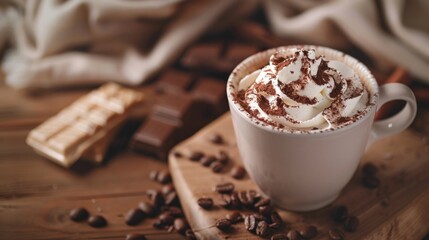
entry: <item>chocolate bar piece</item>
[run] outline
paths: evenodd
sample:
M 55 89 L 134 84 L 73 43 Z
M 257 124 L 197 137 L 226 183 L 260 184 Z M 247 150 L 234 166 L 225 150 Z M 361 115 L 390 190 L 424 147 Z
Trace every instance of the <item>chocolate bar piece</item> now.
M 212 78 L 207 77 L 199 80 L 195 86 L 192 92 L 194 98 L 202 101 L 208 104 L 210 109 L 215 115 L 219 115 L 227 110 L 227 103 L 226 92 L 225 87 L 226 89 L 225 83 Z
M 124 88 L 114 83 L 110 83 L 102 86 L 79 99 L 74 103 L 37 127 L 30 132 L 27 138 L 27 143 L 42 155 L 64 166 L 69 167 L 85 154 L 86 157 L 100 155 L 99 150 L 92 149 L 97 143 L 106 144 L 101 140 L 105 138 L 123 122 L 132 108 L 143 101 L 143 95 L 136 91 Z M 99 149 L 106 149 L 102 144 Z M 100 156 L 96 160 L 100 161 Z
M 241 44 L 234 43 L 229 45 L 225 54 L 225 59 L 226 59 L 232 63 L 230 64 L 234 64 L 234 67 L 240 63 L 242 61 L 248 57 L 260 51 L 259 50 L 256 46 L 253 45 Z
M 164 73 L 160 76 L 156 85 L 156 91 L 162 93 L 173 93 L 184 92 L 188 90 L 191 86 L 194 80 L 193 76 L 185 72 L 177 70 L 171 69 Z

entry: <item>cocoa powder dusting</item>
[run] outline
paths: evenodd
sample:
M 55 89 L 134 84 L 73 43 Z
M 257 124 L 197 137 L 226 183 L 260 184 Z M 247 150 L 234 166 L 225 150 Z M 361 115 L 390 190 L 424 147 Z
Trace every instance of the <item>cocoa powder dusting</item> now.
M 305 96 L 301 96 L 297 94 L 297 93 L 291 84 L 285 84 L 281 89 L 283 93 L 293 100 L 297 102 L 309 105 L 313 105 L 317 103 L 317 99 L 315 98 L 311 98 L 311 99 Z
M 313 76 L 313 80 L 316 84 L 321 85 L 326 84 L 328 81 L 329 83 L 329 74 L 325 71 L 330 69 L 328 66 L 327 61 L 325 61 L 322 59 L 319 66 L 316 76 Z

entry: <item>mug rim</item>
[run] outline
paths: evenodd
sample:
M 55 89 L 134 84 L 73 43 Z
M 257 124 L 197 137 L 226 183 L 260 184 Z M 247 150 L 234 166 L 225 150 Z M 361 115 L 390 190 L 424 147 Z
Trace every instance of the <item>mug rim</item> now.
M 243 118 L 252 125 L 260 129 L 277 134 L 299 137 L 314 136 L 324 136 L 341 133 L 357 126 L 368 118 L 377 106 L 379 95 L 379 87 L 377 82 L 372 74 L 366 66 L 355 58 L 343 52 L 328 47 L 312 45 L 286 45 L 261 51 L 246 58 L 236 66 L 229 76 L 227 82 L 226 91 L 229 104 L 231 111 L 235 110 Z M 238 72 L 242 71 L 243 68 L 249 68 L 256 59 L 269 58 L 274 52 L 284 49 L 291 49 L 291 48 L 314 49 L 320 49 L 325 53 L 339 57 L 343 57 L 342 62 L 352 68 L 359 76 L 363 75 L 371 86 L 370 97 L 370 103 L 366 110 L 364 115 L 360 116 L 357 120 L 343 126 L 324 130 L 311 132 L 312 131 L 291 131 L 287 129 L 281 129 L 272 125 L 270 125 L 256 118 L 246 111 L 240 103 L 233 98 L 235 98 L 234 94 L 237 92 L 238 86 L 234 86 L 234 82 L 239 81 L 243 76 L 238 80 Z M 252 70 L 254 71 L 263 67 L 264 65 Z M 253 71 L 250 71 L 245 74 L 249 74 Z

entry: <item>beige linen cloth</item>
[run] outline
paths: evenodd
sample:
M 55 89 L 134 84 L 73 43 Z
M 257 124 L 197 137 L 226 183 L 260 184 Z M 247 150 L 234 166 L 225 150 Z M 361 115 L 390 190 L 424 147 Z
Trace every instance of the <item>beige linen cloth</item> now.
M 42 88 L 101 83 L 108 81 L 114 81 L 130 85 L 139 85 L 177 59 L 185 48 L 204 34 L 209 34 L 245 18 L 259 7 L 264 7 L 272 31 L 280 37 L 296 39 L 308 43 L 329 46 L 342 49 L 353 44 L 360 48 L 385 68 L 402 65 L 423 81 L 429 82 L 429 0 L 333 0 L 329 1 L 313 0 L 270 0 L 266 1 L 248 0 L 115 0 L 32 0 L 30 1 L 14 1 L 15 7 L 1 7 L 0 12 L 0 50 L 8 41 L 13 46 L 6 52 L 2 65 L 7 84 L 16 88 Z

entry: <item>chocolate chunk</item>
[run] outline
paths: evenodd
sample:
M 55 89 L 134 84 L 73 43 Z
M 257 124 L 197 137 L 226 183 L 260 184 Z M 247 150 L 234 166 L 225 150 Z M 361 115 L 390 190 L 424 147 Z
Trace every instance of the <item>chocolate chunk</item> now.
M 169 172 L 164 170 L 165 171 L 160 171 L 157 176 L 157 181 L 162 184 L 170 183 L 171 181 L 171 176 Z
M 179 200 L 176 192 L 175 191 L 168 193 L 165 197 L 165 204 L 168 206 L 175 206 L 179 204 Z
M 213 162 L 217 160 L 216 157 L 215 157 L 211 155 L 209 155 L 202 157 L 202 159 L 200 161 L 203 166 L 209 167 Z
M 241 166 L 235 166 L 231 169 L 230 174 L 231 176 L 236 179 L 241 179 L 245 176 L 246 172 L 246 170 Z
M 127 240 L 146 240 L 146 239 L 145 235 L 137 233 L 129 233 L 131 234 L 127 234 L 126 239 Z
M 204 43 L 195 45 L 188 49 L 183 56 L 180 62 L 182 66 L 187 67 L 185 68 L 197 70 L 203 72 L 213 73 L 220 70 L 223 72 L 227 72 L 222 68 L 220 55 L 223 48 L 222 44 L 216 42 L 213 43 Z
M 156 215 L 157 211 L 155 207 L 150 203 L 144 202 L 140 202 L 139 205 L 139 209 L 141 209 L 145 214 L 146 215 L 152 217 Z
M 304 239 L 300 234 L 298 231 L 294 230 L 290 230 L 287 234 L 287 236 L 289 239 L 290 240 L 304 240 Z
M 163 206 L 161 209 L 162 212 L 167 212 L 172 215 L 172 216 L 176 218 L 177 217 L 181 217 L 183 216 L 183 212 L 179 207 L 171 206 Z
M 125 216 L 125 222 L 126 224 L 131 226 L 135 225 L 139 223 L 143 220 L 144 216 L 144 212 L 141 209 L 137 208 L 129 211 Z
M 157 83 L 155 88 L 157 92 L 164 93 L 176 93 L 185 92 L 190 89 L 191 85 L 193 84 L 194 78 L 193 76 L 186 72 L 173 69 L 170 69 L 165 72 L 157 79 Z
M 171 184 L 166 184 L 168 185 L 164 185 L 161 189 L 161 191 L 164 196 L 173 191 L 175 191 L 175 189 L 173 185 Z
M 185 232 L 186 239 L 189 240 L 195 240 L 197 239 L 195 235 L 194 236 L 194 232 L 190 229 L 187 229 Z
M 255 232 L 256 230 L 257 224 L 257 220 L 255 216 L 255 215 L 251 214 L 253 215 L 249 215 L 245 216 L 244 221 L 245 229 L 251 232 Z
M 344 239 L 344 235 L 342 231 L 338 229 L 330 229 L 328 233 L 329 233 L 330 238 L 333 240 L 342 240 Z
M 264 221 L 259 221 L 256 228 L 256 231 L 255 231 L 258 236 L 265 237 L 268 233 L 269 232 L 268 223 Z
M 227 152 L 220 150 L 222 151 L 219 151 L 216 157 L 217 157 L 217 160 L 223 164 L 227 164 L 229 160 L 230 159 L 228 154 L 227 153 Z
M 362 172 L 366 175 L 376 175 L 378 171 L 378 168 L 372 163 L 366 163 L 362 168 Z
M 194 151 L 190 153 L 189 159 L 192 161 L 200 161 L 204 156 L 204 154 L 202 152 L 198 151 Z
M 227 182 L 225 183 L 221 183 L 216 185 L 215 187 L 215 191 L 221 194 L 227 194 L 232 193 L 235 187 L 234 184 L 230 183 L 231 182 Z
M 133 136 L 131 143 L 131 148 L 137 151 L 146 153 L 154 156 L 164 160 L 167 158 L 167 154 L 170 149 L 180 140 L 181 140 L 178 126 L 164 120 L 158 119 L 154 117 L 149 117 L 142 125 Z
M 261 207 L 262 206 L 270 205 L 271 201 L 269 198 L 263 198 L 261 199 L 255 203 L 254 207 L 257 208 Z
M 181 234 L 185 234 L 186 230 L 190 227 L 189 226 L 187 222 L 184 218 L 178 218 L 174 220 L 174 229 Z
M 72 209 L 69 214 L 71 220 L 77 222 L 79 222 L 88 219 L 89 215 L 89 212 L 84 208 L 74 208 L 76 209 Z
M 262 215 L 268 217 L 266 216 L 270 216 L 273 210 L 273 208 L 269 205 L 264 205 L 266 206 L 262 206 L 258 208 L 259 213 L 262 214 Z
M 211 163 L 210 166 L 210 167 L 214 173 L 220 173 L 223 169 L 224 165 L 219 161 L 215 161 Z
M 272 228 L 276 229 L 280 228 L 283 224 L 284 223 L 283 220 L 277 211 L 272 211 L 270 215 L 271 224 L 269 226 Z
M 208 140 L 214 144 L 223 144 L 224 142 L 224 141 L 221 135 L 217 134 L 211 134 L 210 136 L 209 134 Z
M 216 227 L 222 231 L 227 231 L 231 229 L 232 224 L 230 220 L 225 218 L 221 219 L 220 219 L 216 221 Z
M 227 110 L 227 103 L 226 92 L 225 90 L 226 86 L 224 82 L 211 78 L 203 78 L 198 81 L 193 90 L 192 93 L 195 99 L 199 100 L 207 104 L 211 115 L 217 115 L 221 114 Z
M 362 184 L 366 187 L 372 189 L 378 188 L 380 184 L 380 180 L 376 176 L 372 175 L 365 175 L 362 180 Z
M 107 224 L 107 222 L 105 218 L 99 215 L 94 215 L 96 216 L 90 216 L 88 220 L 88 224 L 92 227 L 97 228 L 101 228 L 106 226 Z
M 212 198 L 199 198 L 197 201 L 198 205 L 204 209 L 210 209 L 212 208 L 214 203 L 213 202 Z
M 243 44 L 242 43 L 238 44 L 231 44 L 229 45 L 225 55 L 226 60 L 230 61 L 230 62 L 236 66 L 237 65 L 243 60 L 252 55 L 258 52 L 259 50 L 256 46 L 247 44 Z
M 287 234 L 281 233 L 277 233 L 273 235 L 272 235 L 270 239 L 273 240 L 289 240 L 289 237 L 288 239 Z
M 303 225 L 298 226 L 296 229 L 300 234 L 303 238 L 308 239 L 310 239 L 316 237 L 318 233 L 318 231 L 316 227 L 312 225 L 303 224 Z
M 359 225 L 359 219 L 357 217 L 351 216 L 347 218 L 344 223 L 344 229 L 349 232 L 355 232 Z
M 225 217 L 231 221 L 232 224 L 237 223 L 243 220 L 243 217 L 241 213 L 237 211 L 233 211 L 235 212 L 229 213 Z
M 342 205 L 337 207 L 332 211 L 331 216 L 333 220 L 340 223 L 341 222 L 345 221 L 348 215 L 348 210 L 346 206 L 345 206 Z
M 157 177 L 159 173 L 159 171 L 157 170 L 152 170 L 151 172 L 150 170 L 149 177 L 150 179 L 154 181 L 157 181 Z

